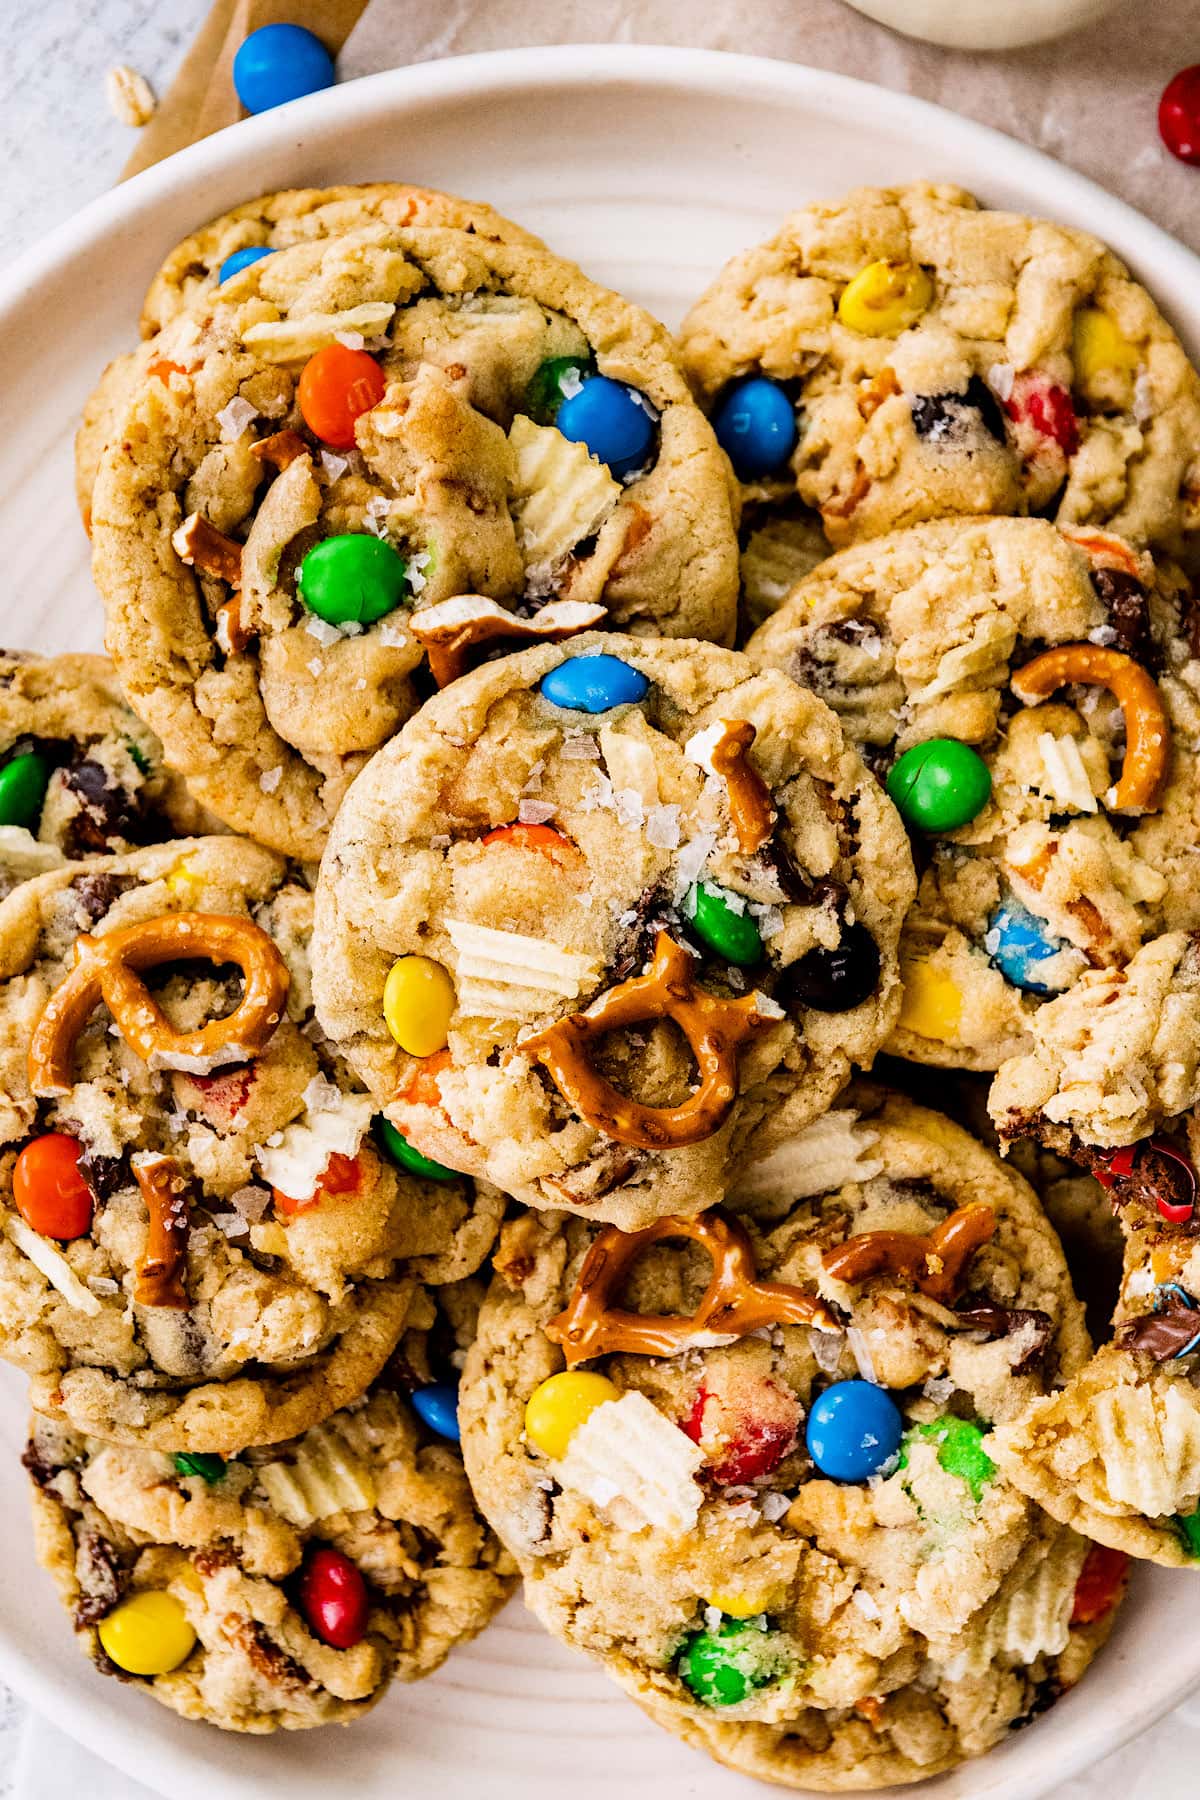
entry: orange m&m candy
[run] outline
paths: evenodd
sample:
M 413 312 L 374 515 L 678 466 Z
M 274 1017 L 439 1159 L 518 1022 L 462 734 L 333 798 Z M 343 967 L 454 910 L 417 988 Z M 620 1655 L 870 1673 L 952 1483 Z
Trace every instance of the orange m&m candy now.
M 300 376 L 298 392 L 300 410 L 306 424 L 317 437 L 335 449 L 353 448 L 355 442 L 354 421 L 382 401 L 386 384 L 382 370 L 369 354 L 334 343 L 317 352 L 308 360 Z
M 13 1200 L 20 1215 L 32 1229 L 43 1236 L 64 1241 L 85 1236 L 91 1228 L 95 1201 L 78 1167 L 82 1147 L 77 1139 L 62 1133 L 50 1133 L 32 1140 L 18 1155 L 12 1172 Z
M 548 856 L 553 861 L 561 865 L 580 863 L 583 854 L 572 840 L 546 824 L 513 823 L 493 829 L 484 835 L 481 842 L 486 846 L 498 843 L 506 843 L 516 848 L 533 850 Z
M 357 1191 L 362 1174 L 359 1158 L 332 1152 L 313 1195 L 304 1199 L 294 1199 L 277 1188 L 272 1189 L 276 1209 L 287 1216 L 292 1216 L 315 1209 L 327 1195 L 340 1195 Z

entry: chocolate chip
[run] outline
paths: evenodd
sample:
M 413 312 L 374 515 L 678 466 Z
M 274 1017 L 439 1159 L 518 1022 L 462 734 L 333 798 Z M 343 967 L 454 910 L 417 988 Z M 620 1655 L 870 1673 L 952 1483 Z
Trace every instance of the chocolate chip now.
M 96 924 L 104 917 L 120 896 L 136 884 L 134 877 L 107 872 L 100 872 L 80 876 L 71 883 L 71 891 L 76 895 L 78 911 L 82 914 L 83 922 L 89 926 Z
M 44 1489 L 59 1474 L 65 1465 L 55 1463 L 47 1454 L 36 1436 L 32 1436 L 29 1440 L 20 1460 L 22 1465 L 36 1486 Z
M 1171 1297 L 1161 1309 L 1127 1321 L 1116 1332 L 1116 1342 L 1121 1348 L 1142 1353 L 1161 1363 L 1179 1356 L 1200 1337 L 1200 1310 L 1178 1297 Z
M 106 852 L 124 843 L 139 842 L 145 835 L 146 827 L 136 802 L 122 786 L 113 783 L 107 770 L 97 760 L 84 756 L 63 767 L 60 778 L 63 786 L 77 800 L 78 810 L 71 821 L 69 832 L 71 853 Z
M 1091 581 L 1098 598 L 1105 608 L 1109 624 L 1116 635 L 1116 648 L 1149 666 L 1154 666 L 1158 662 L 1157 652 L 1150 631 L 1149 596 L 1143 584 L 1126 571 L 1109 567 L 1092 569 Z
M 659 882 L 644 890 L 635 903 L 633 910 L 634 917 L 623 927 L 615 947 L 612 959 L 612 980 L 614 985 L 640 973 L 645 964 L 652 959 L 658 932 L 662 929 L 679 935 L 680 925 L 678 914 L 670 903 L 665 885 Z
M 833 949 L 821 947 L 811 950 L 783 972 L 775 997 L 788 1009 L 801 1006 L 828 1013 L 846 1012 L 863 1003 L 877 988 L 881 967 L 880 951 L 870 932 L 860 922 L 844 926 L 840 943 Z
M 103 1204 L 130 1181 L 126 1155 L 110 1156 L 99 1153 L 86 1143 L 78 1158 L 78 1168 L 97 1202 Z
M 965 391 L 915 396 L 911 403 L 913 424 L 918 436 L 935 443 L 950 443 L 977 423 L 995 440 L 1004 445 L 1007 436 L 1003 414 L 995 397 L 982 379 L 975 375 L 970 378 Z
M 78 1541 L 76 1568 L 81 1594 L 74 1611 L 74 1621 L 77 1629 L 94 1625 L 111 1613 L 121 1598 L 127 1581 L 126 1573 L 121 1569 L 115 1547 L 96 1530 L 87 1530 Z
M 1036 1364 L 1044 1355 L 1053 1335 L 1053 1322 L 1048 1314 L 1040 1310 L 1008 1308 L 983 1296 L 968 1295 L 957 1310 L 957 1318 L 962 1325 L 985 1332 L 989 1339 L 1000 1339 L 1014 1334 L 1031 1325 L 1036 1327 L 1030 1347 L 1012 1367 L 1013 1375 L 1021 1374 Z

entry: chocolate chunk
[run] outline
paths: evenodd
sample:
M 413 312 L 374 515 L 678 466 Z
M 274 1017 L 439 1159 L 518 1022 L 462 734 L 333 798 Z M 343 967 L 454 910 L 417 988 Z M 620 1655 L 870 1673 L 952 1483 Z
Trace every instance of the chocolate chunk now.
M 1146 1354 L 1157 1362 L 1165 1362 L 1181 1355 L 1200 1340 L 1200 1310 L 1173 1296 L 1161 1309 L 1127 1321 L 1117 1330 L 1116 1341 L 1121 1348 Z
M 1012 1721 L 1009 1731 L 1016 1731 L 1024 1728 L 1053 1707 L 1062 1696 L 1065 1690 L 1063 1683 L 1057 1676 L 1049 1676 L 1035 1686 L 1030 1704 L 1022 1715 Z
M 827 1013 L 842 1013 L 861 1005 L 875 990 L 879 982 L 881 962 L 878 946 L 866 927 L 858 922 L 844 926 L 840 943 L 835 949 L 813 948 L 784 971 L 775 997 L 787 1008 L 804 1007 Z
M 911 403 L 913 424 L 918 436 L 935 443 L 947 445 L 962 437 L 977 422 L 994 439 L 1003 445 L 1007 440 L 1003 413 L 995 397 L 982 379 L 975 375 L 970 378 L 965 391 L 915 396 Z
M 66 1465 L 57 1464 L 47 1455 L 44 1448 L 36 1436 L 32 1436 L 29 1440 L 20 1460 L 22 1465 L 36 1486 L 44 1489 L 61 1472 L 61 1468 Z
M 1012 1335 L 1031 1325 L 1035 1327 L 1030 1347 L 1012 1367 L 1013 1375 L 1024 1373 L 1043 1357 L 1053 1335 L 1053 1324 L 1050 1316 L 1041 1310 L 1008 1308 L 983 1296 L 969 1294 L 957 1310 L 957 1317 L 962 1325 L 985 1332 L 990 1340 Z
M 670 903 L 667 889 L 661 883 L 643 890 L 633 909 L 634 917 L 624 926 L 616 944 L 612 960 L 611 980 L 614 985 L 641 973 L 645 964 L 652 960 L 658 931 L 665 930 L 678 937 L 681 923 L 678 914 Z
M 78 1168 L 97 1202 L 103 1204 L 129 1182 L 127 1156 L 110 1156 L 99 1153 L 92 1147 L 85 1144 L 78 1160 Z
M 259 1622 L 249 1617 L 231 1615 L 224 1628 L 228 1637 L 239 1646 L 257 1673 L 277 1689 L 294 1691 L 312 1689 L 314 1682 L 307 1672 L 274 1641 Z
M 1108 567 L 1092 569 L 1091 580 L 1097 596 L 1105 608 L 1110 626 L 1116 635 L 1116 647 L 1121 651 L 1136 658 L 1148 666 L 1154 666 L 1159 659 L 1150 632 L 1149 597 L 1145 588 L 1138 579 L 1124 570 Z
M 79 1539 L 76 1566 L 80 1589 L 80 1597 L 75 1607 L 74 1620 L 77 1629 L 93 1625 L 110 1614 L 121 1598 L 128 1578 L 120 1566 L 114 1546 L 96 1530 L 89 1530 Z
M 108 852 L 124 843 L 136 843 L 145 840 L 147 826 L 135 799 L 120 785 L 114 785 L 106 769 L 97 760 L 84 756 L 67 765 L 61 772 L 61 783 L 76 800 L 78 809 L 70 824 L 70 851 L 77 855 L 93 852 Z
M 99 872 L 78 877 L 70 884 L 77 901 L 77 907 L 87 927 L 96 924 L 105 916 L 120 896 L 136 884 L 134 877 L 107 872 Z

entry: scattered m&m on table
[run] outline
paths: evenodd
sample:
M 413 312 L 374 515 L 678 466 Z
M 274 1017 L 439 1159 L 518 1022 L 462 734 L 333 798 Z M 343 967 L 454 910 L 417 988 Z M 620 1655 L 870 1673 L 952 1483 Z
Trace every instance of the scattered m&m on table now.
M 561 709 L 598 714 L 622 705 L 636 704 L 644 698 L 649 688 L 649 681 L 641 672 L 621 659 L 606 653 L 595 653 L 568 659 L 548 672 L 540 681 L 539 690 L 544 698 Z
M 811 1407 L 806 1429 L 808 1451 L 820 1472 L 834 1480 L 851 1483 L 864 1482 L 884 1468 L 899 1451 L 904 1425 L 902 1415 L 887 1391 L 865 1380 L 849 1380 L 833 1384 L 819 1395 Z
M 1159 132 L 1168 150 L 1184 163 L 1200 165 L 1200 63 L 1179 71 L 1166 86 L 1161 96 L 1158 111 Z
M 245 37 L 234 57 L 232 75 L 238 98 L 249 112 L 256 114 L 335 85 L 335 71 L 332 56 L 318 37 L 302 26 L 280 22 L 264 26 Z

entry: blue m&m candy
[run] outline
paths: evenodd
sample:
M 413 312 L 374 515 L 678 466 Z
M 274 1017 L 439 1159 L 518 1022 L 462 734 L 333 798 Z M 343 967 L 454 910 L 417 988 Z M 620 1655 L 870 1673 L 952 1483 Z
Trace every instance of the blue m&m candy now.
M 445 1439 L 456 1442 L 460 1439 L 458 1416 L 458 1387 L 447 1383 L 439 1383 L 416 1389 L 410 1396 L 413 1409 L 427 1427 Z
M 652 449 L 656 420 L 643 396 L 635 388 L 601 375 L 586 378 L 576 392 L 564 399 L 558 409 L 555 422 L 559 431 L 571 441 L 583 443 L 593 457 L 608 465 L 614 476 L 620 477 L 646 464 Z
M 1061 985 L 1054 985 L 1038 977 L 1038 966 L 1057 955 L 1068 946 L 1051 935 L 1047 921 L 1032 913 L 1014 898 L 1009 898 L 992 916 L 984 942 L 992 961 L 1008 982 L 1025 992 L 1037 995 L 1048 995 L 1061 990 Z
M 321 40 L 307 29 L 287 22 L 265 25 L 245 38 L 234 56 L 233 81 L 239 99 L 249 112 L 256 114 L 335 85 L 334 62 Z
M 220 265 L 217 278 L 218 284 L 222 284 L 246 268 L 275 253 L 272 249 L 266 246 L 250 246 L 233 252 Z
M 570 658 L 546 674 L 539 685 L 540 694 L 554 705 L 563 709 L 598 714 L 626 704 L 635 704 L 643 699 L 649 688 L 649 681 L 641 672 L 619 658 L 603 653 Z
M 819 1470 L 832 1479 L 845 1482 L 863 1482 L 884 1467 L 899 1450 L 904 1427 L 901 1413 L 885 1389 L 863 1380 L 850 1380 L 831 1385 L 814 1401 L 807 1421 L 806 1436 L 808 1451 Z
M 712 422 L 718 441 L 729 457 L 740 481 L 751 481 L 776 472 L 786 464 L 796 445 L 798 434 L 795 412 L 791 399 L 781 385 L 763 376 L 753 376 L 737 382 L 726 392 L 713 413 Z

